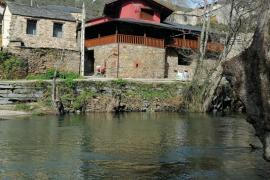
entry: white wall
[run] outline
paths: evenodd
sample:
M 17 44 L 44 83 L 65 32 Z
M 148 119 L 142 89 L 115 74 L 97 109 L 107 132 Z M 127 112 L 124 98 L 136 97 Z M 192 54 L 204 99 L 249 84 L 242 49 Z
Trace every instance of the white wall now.
M 10 41 L 10 31 L 11 23 L 12 15 L 8 7 L 6 7 L 6 9 L 4 13 L 4 16 L 2 22 L 2 45 L 3 47 L 7 47 Z

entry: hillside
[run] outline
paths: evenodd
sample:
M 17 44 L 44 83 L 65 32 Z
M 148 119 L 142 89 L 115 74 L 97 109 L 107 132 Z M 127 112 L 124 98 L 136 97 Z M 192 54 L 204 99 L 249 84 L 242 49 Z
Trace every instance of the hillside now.
M 94 0 L 88 0 L 87 2 L 86 0 L 87 16 L 89 18 L 94 17 L 102 14 L 103 6 L 104 8 L 104 3 L 109 1 L 111 0 L 98 0 L 92 1 Z M 81 7 L 82 1 L 84 0 L 33 0 L 34 4 L 36 3 L 40 5 L 46 5 L 50 4 L 59 5 L 66 5 L 70 6 Z M 185 0 L 180 1 L 170 0 L 158 0 L 160 1 L 164 4 L 165 4 L 175 9 L 180 9 L 184 8 L 185 4 Z M 30 4 L 30 0 L 8 0 L 11 1 L 16 2 L 24 4 Z

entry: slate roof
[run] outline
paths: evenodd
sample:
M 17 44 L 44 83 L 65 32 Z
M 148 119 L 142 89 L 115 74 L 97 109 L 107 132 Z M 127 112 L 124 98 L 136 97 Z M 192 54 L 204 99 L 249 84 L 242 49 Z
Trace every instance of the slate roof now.
M 145 26 L 158 28 L 163 29 L 179 31 L 188 30 L 195 32 L 201 32 L 201 27 L 188 25 L 178 24 L 169 22 L 159 23 L 147 21 L 138 20 L 134 19 L 126 18 L 118 18 L 114 19 L 111 19 L 110 21 L 98 24 L 93 26 L 97 26 L 102 24 L 114 22 L 119 22 L 135 24 Z M 91 25 L 87 24 L 89 25 L 86 24 L 86 27 L 91 27 Z
M 46 6 L 40 6 L 46 8 L 46 9 L 55 10 L 63 12 L 72 13 L 81 13 L 82 11 L 82 9 L 74 7 L 61 5 L 48 5 Z
M 198 26 L 187 25 L 183 24 L 174 23 L 174 22 L 165 21 L 164 23 L 165 23 L 179 29 L 188 30 L 199 32 L 203 31 L 202 30 L 202 28 Z
M 76 19 L 70 14 L 73 10 L 76 11 L 72 7 L 66 8 L 66 6 L 56 6 L 52 5 L 46 6 L 33 6 L 15 3 L 11 2 L 7 2 L 7 5 L 11 13 L 15 15 L 27 16 L 32 17 L 43 18 L 60 20 L 69 21 L 76 21 Z M 75 12 L 78 12 L 78 10 L 76 7 L 77 11 Z

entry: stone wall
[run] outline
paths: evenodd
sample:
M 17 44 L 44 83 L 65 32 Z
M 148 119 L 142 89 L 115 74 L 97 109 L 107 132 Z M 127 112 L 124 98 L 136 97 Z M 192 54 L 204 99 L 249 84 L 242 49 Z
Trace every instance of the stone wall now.
M 95 67 L 98 65 L 102 66 L 102 65 L 106 64 L 106 77 L 117 77 L 117 70 L 118 72 L 119 78 L 164 78 L 165 66 L 165 49 L 137 45 L 123 44 L 119 44 L 119 70 L 117 69 L 118 65 L 118 44 L 112 44 L 108 45 L 94 47 Z
M 183 109 L 182 92 L 185 84 L 178 82 L 140 82 L 121 80 L 99 81 L 83 80 L 73 81 L 72 86 L 64 81 L 58 81 L 57 84 L 58 94 L 63 103 L 66 112 L 74 112 L 78 111 L 93 112 L 109 112 L 122 111 L 127 112 L 158 111 L 179 111 Z M 52 109 L 51 102 L 51 81 L 12 81 L 8 82 L 0 82 L 0 104 L 11 104 L 22 103 L 37 102 L 45 107 L 50 106 Z
M 194 60 L 191 61 L 191 64 L 185 65 L 179 65 L 178 62 L 178 55 L 176 51 L 169 49 L 168 48 L 166 55 L 166 69 L 167 67 L 166 73 L 168 78 L 171 79 L 175 79 L 177 76 L 177 72 L 184 72 L 185 70 L 188 71 L 190 79 L 191 80 L 193 76 L 195 67 L 196 65 L 196 61 Z
M 36 49 L 20 47 L 12 47 L 14 48 L 9 48 L 8 51 L 9 52 L 13 54 L 22 59 L 26 60 L 28 65 L 28 73 L 34 74 L 43 73 L 50 69 L 58 68 L 61 71 L 70 71 L 74 72 L 79 73 L 80 61 L 80 52 L 71 50 L 65 50 L 62 62 L 60 61 L 61 57 L 62 51 L 61 49 L 57 49 L 41 48 Z
M 188 12 L 176 11 L 170 15 L 167 20 L 169 20 L 169 21 L 174 23 L 181 24 L 196 26 L 200 19 L 199 18 L 199 17 L 196 12 Z
M 10 14 L 11 19 L 7 19 L 4 25 L 3 24 L 4 29 L 3 34 L 4 32 L 3 47 L 12 46 L 19 46 L 15 43 L 12 45 L 10 41 L 23 42 L 25 47 L 40 48 L 53 48 L 75 50 L 79 49 L 76 31 L 77 29 L 77 23 L 75 22 L 64 21 L 60 20 L 42 19 L 35 18 L 37 21 L 37 31 L 36 35 L 32 35 L 26 34 L 27 23 L 27 19 L 34 19 L 30 17 L 28 17 L 15 15 L 11 15 L 10 13 L 6 13 L 6 17 Z M 54 22 L 61 23 L 63 24 L 63 33 L 62 38 L 53 37 L 53 26 Z
M 37 102 L 39 98 L 41 98 L 43 95 L 43 89 L 39 88 L 35 86 L 35 83 L 29 82 L 0 82 L 0 105 L 2 105 L 18 103 Z
M 166 53 L 166 76 L 170 79 L 176 79 L 177 75 L 177 71 L 181 72 L 188 71 L 189 76 L 189 80 L 191 80 L 193 77 L 196 66 L 196 57 L 194 57 L 190 60 L 190 64 L 184 65 L 178 64 L 178 56 L 176 51 L 169 49 L 168 49 Z M 207 78 L 207 73 L 212 72 L 218 62 L 218 60 L 216 59 L 205 59 L 203 62 L 204 71 L 202 76 L 201 79 L 203 79 Z
M 94 67 L 99 66 L 105 66 L 106 64 L 106 77 L 110 78 L 111 77 L 116 77 L 117 75 L 117 71 L 118 53 L 118 48 L 117 44 L 111 44 L 107 45 L 94 47 L 94 57 L 95 61 L 94 63 Z M 95 67 L 95 74 L 97 73 Z

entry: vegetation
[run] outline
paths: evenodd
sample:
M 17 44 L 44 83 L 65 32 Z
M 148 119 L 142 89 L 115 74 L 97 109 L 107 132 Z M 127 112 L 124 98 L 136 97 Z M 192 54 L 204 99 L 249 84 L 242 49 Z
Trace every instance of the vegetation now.
M 26 77 L 27 80 L 49 80 L 53 79 L 55 70 L 54 69 L 50 69 L 45 72 L 46 73 L 40 74 L 35 74 L 37 75 L 31 74 Z M 65 79 L 69 80 L 72 79 L 76 79 L 80 78 L 80 75 L 78 73 L 70 72 L 63 72 L 57 71 L 56 79 L 57 78 L 61 79 Z
M 87 100 L 95 95 L 96 94 L 90 91 L 84 91 L 80 93 L 80 95 L 75 98 L 74 101 L 73 105 L 74 109 L 78 110 L 82 110 L 86 108 L 85 107 L 87 104 Z
M 63 88 L 62 90 L 62 94 L 61 99 L 63 103 L 65 106 L 65 108 L 70 110 L 73 111 L 79 110 L 83 112 L 86 109 L 87 101 L 94 96 L 95 96 L 95 93 L 91 91 L 85 91 L 85 90 L 76 95 L 76 94 L 71 91 L 66 89 L 65 93 L 63 92 Z
M 183 102 L 183 107 L 186 109 L 191 112 L 201 112 L 203 111 L 202 107 L 203 101 L 203 97 L 204 91 L 206 87 L 205 85 L 199 85 L 198 83 L 192 82 L 192 83 L 185 87 L 182 92 Z
M 0 71 L 2 71 L 2 72 L 0 76 L 1 79 L 5 79 L 9 80 L 14 79 L 21 79 L 25 77 L 27 73 L 27 63 L 21 59 L 17 57 L 2 51 L 0 53 L 0 66 L 1 64 Z
M 16 104 L 15 109 L 15 110 L 20 111 L 31 111 L 31 106 L 28 104 L 18 103 L 20 104 Z
M 114 80 L 113 83 L 114 84 L 115 84 L 121 87 L 125 86 L 127 83 L 127 81 L 123 79 L 116 79 L 118 80 Z

